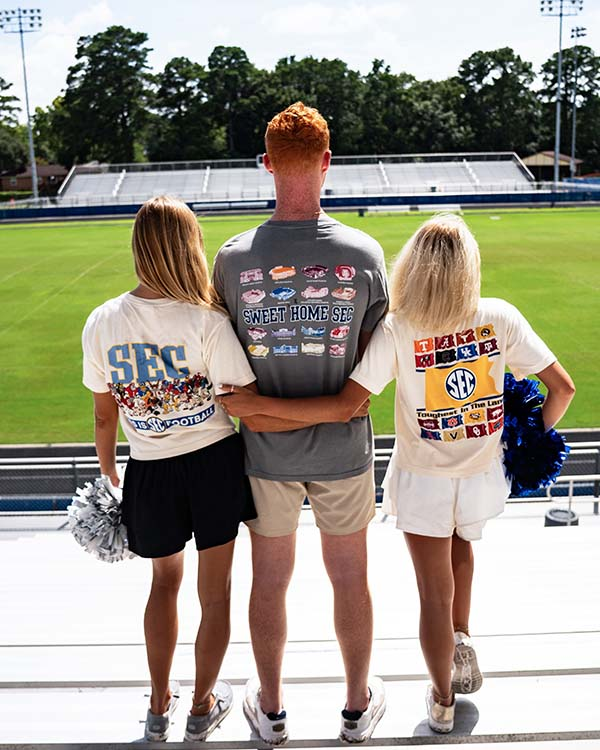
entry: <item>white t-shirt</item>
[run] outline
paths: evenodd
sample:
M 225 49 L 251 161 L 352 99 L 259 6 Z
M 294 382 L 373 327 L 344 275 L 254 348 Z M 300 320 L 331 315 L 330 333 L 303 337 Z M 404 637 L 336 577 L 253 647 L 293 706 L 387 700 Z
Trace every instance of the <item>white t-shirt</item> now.
M 121 424 L 130 445 L 131 457 L 141 460 L 153 460 L 184 454 L 207 446 L 230 435 L 235 431 L 233 422 L 215 401 L 216 388 L 222 384 L 245 385 L 256 380 L 229 320 L 224 314 L 199 306 L 167 299 L 145 299 L 126 293 L 104 303 L 90 314 L 83 331 L 83 384 L 96 393 L 111 392 L 118 405 Z
M 501 451 L 500 443 L 503 425 L 503 385 L 505 366 L 509 367 L 517 379 L 539 372 L 555 362 L 556 358 L 515 307 L 501 299 L 485 298 L 480 300 L 476 315 L 465 329 L 435 336 L 415 329 L 398 314 L 389 314 L 376 330 L 362 359 L 350 377 L 372 393 L 379 394 L 390 381 L 396 378 L 395 414 L 396 444 L 392 459 L 399 468 L 421 474 L 464 477 L 488 471 L 493 460 Z

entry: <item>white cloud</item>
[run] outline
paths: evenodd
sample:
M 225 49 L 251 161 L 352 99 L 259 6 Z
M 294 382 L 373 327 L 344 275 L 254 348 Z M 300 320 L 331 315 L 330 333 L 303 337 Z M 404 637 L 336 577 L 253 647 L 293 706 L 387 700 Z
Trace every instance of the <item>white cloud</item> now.
M 405 11 L 401 3 L 353 3 L 341 9 L 334 3 L 308 2 L 301 5 L 284 6 L 263 14 L 260 24 L 272 34 L 290 34 L 296 37 L 300 34 L 305 34 L 311 37 L 338 37 L 350 35 L 360 35 L 362 43 L 368 42 L 369 31 L 384 31 L 382 24 L 398 21 L 405 16 Z
M 77 41 L 80 36 L 96 33 L 103 30 L 114 21 L 114 15 L 107 1 L 102 0 L 68 18 L 53 16 L 43 18 L 43 26 L 40 32 L 29 34 L 25 36 L 26 57 L 31 111 L 37 106 L 48 106 L 64 87 L 68 67 L 74 63 Z M 11 42 L 2 45 L 0 49 L 0 75 L 14 85 L 12 90 L 21 100 L 22 107 L 21 120 L 25 121 L 25 102 L 18 34 L 11 35 Z

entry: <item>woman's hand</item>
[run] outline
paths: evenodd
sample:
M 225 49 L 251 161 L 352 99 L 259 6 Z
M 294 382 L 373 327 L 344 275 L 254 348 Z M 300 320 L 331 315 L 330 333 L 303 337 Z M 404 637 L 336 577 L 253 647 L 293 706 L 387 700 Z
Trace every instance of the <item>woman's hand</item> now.
M 119 488 L 120 486 L 120 478 L 115 467 L 115 469 L 106 475 L 114 488 Z
M 370 404 L 370 400 L 368 397 L 358 408 L 353 414 L 352 418 L 360 417 L 364 417 L 368 416 L 369 412 Z
M 226 393 L 216 398 L 218 402 L 226 413 L 230 416 L 242 418 L 252 416 L 259 413 L 260 395 L 249 388 L 225 384 L 221 386 Z

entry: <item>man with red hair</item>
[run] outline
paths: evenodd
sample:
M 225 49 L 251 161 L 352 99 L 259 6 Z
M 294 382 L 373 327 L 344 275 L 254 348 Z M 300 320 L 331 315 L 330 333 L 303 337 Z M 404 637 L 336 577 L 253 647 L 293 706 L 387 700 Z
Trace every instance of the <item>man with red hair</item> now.
M 256 387 L 261 394 L 282 397 L 299 397 L 335 394 L 342 388 L 388 305 L 384 255 L 376 240 L 325 215 L 319 198 L 331 160 L 328 124 L 318 111 L 298 102 L 275 116 L 267 126 L 264 166 L 275 178 L 276 208 L 269 221 L 224 243 L 215 260 L 214 282 L 231 315 L 236 331 L 257 377 Z M 287 630 L 285 597 L 294 567 L 296 531 L 304 498 L 308 496 L 321 534 L 323 558 L 334 592 L 334 620 L 346 672 L 347 698 L 342 714 L 340 738 L 352 743 L 368 740 L 386 707 L 382 681 L 369 675 L 373 627 L 372 607 L 367 577 L 367 527 L 376 510 L 371 425 L 366 409 L 344 423 L 313 424 L 280 420 L 258 415 L 241 420 L 247 454 L 246 464 L 259 518 L 249 523 L 252 538 L 253 582 L 250 605 L 250 630 L 259 679 L 248 682 L 243 709 L 252 727 L 265 742 L 275 745 L 287 741 L 287 718 L 283 705 L 281 673 Z

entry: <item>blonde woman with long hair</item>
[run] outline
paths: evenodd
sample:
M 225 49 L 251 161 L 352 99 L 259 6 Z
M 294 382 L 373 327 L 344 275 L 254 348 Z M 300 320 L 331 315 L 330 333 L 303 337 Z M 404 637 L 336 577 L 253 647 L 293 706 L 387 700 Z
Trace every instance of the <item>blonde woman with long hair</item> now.
M 564 414 L 575 392 L 572 380 L 518 310 L 503 299 L 480 298 L 480 255 L 478 245 L 464 221 L 457 215 L 439 215 L 424 223 L 407 242 L 394 265 L 391 277 L 391 312 L 376 330 L 366 352 L 339 395 L 317 399 L 270 400 L 236 387 L 223 398 L 229 413 L 241 416 L 257 413 L 293 419 L 332 421 L 347 420 L 371 393 L 379 394 L 390 381 L 396 380 L 395 412 L 396 444 L 384 482 L 384 509 L 397 517 L 397 527 L 403 530 L 414 565 L 421 604 L 420 641 L 431 679 L 426 698 L 429 726 L 439 733 L 453 730 L 456 693 L 474 693 L 483 683 L 469 631 L 473 558 L 472 541 L 480 539 L 486 521 L 502 512 L 511 487 L 502 468 L 501 441 L 503 422 L 503 385 L 505 365 L 520 379 L 535 373 L 549 390 L 542 410 L 545 427 L 549 430 Z
M 104 303 L 90 314 L 83 332 L 84 383 L 93 393 L 95 416 L 95 442 L 102 474 L 118 487 L 115 454 L 119 419 L 131 449 L 123 484 L 123 518 L 127 528 L 130 549 L 139 556 L 152 559 L 153 580 L 143 622 L 152 689 L 145 727 L 145 741 L 166 741 L 179 694 L 178 685 L 168 681 L 178 633 L 177 597 L 182 577 L 185 544 L 194 535 L 198 554 L 198 594 L 203 613 L 195 645 L 196 675 L 194 692 L 185 732 L 186 740 L 204 740 L 231 710 L 232 696 L 230 685 L 217 679 L 230 636 L 230 580 L 234 543 L 240 521 L 257 517 L 243 465 L 243 446 L 232 422 L 216 401 L 217 385 L 228 380 L 243 386 L 255 379 L 227 317 L 220 309 L 210 281 L 200 228 L 194 214 L 184 203 L 169 197 L 157 197 L 143 204 L 136 217 L 131 241 L 138 284 L 133 290 Z

